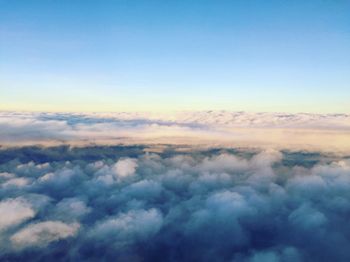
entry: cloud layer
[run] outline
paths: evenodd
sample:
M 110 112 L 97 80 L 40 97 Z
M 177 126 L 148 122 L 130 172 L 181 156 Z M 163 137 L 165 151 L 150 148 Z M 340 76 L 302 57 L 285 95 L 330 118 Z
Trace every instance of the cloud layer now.
M 350 151 L 350 116 L 345 114 L 291 114 L 269 113 L 255 113 L 216 111 L 207 111 L 203 112 L 188 112 L 169 114 L 123 113 L 104 114 L 100 113 L 81 114 L 75 113 L 34 113 L 0 112 L 0 144 L 8 146 L 15 146 L 39 144 L 45 145 L 70 144 L 80 145 L 99 144 L 114 144 L 118 143 L 127 144 L 189 144 L 194 145 L 259 147 L 264 148 L 270 147 L 281 148 L 305 149 L 331 151 Z
M 125 146 L 105 147 L 54 147 L 50 148 L 30 147 L 0 149 L 0 260 L 11 261 L 50 261 L 54 260 L 71 261 L 257 261 L 350 261 L 350 227 L 348 220 L 350 212 L 350 158 L 327 154 L 268 150 L 245 150 L 223 149 L 198 150 L 191 148 L 167 147 L 155 154 L 149 147 Z

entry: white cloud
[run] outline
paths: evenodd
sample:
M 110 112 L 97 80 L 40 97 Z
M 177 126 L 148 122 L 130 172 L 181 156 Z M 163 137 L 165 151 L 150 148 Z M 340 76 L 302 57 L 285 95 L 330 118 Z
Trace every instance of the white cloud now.
M 136 159 L 127 158 L 125 159 L 118 160 L 118 162 L 114 165 L 114 169 L 118 177 L 126 177 L 134 174 L 138 165 Z
M 0 174 L 0 178 L 1 180 L 5 180 L 10 179 L 15 177 L 15 175 L 11 173 L 5 172 L 1 172 Z
M 51 242 L 70 237 L 75 236 L 80 226 L 78 223 L 66 224 L 62 222 L 58 221 L 46 221 L 41 223 L 32 224 L 19 231 L 12 236 L 11 240 L 15 248 L 38 247 L 44 247 L 51 243 Z
M 6 199 L 0 202 L 0 231 L 19 224 L 35 216 L 35 212 L 32 208 L 29 202 L 28 202 L 24 199 L 20 197 L 16 198 L 12 198 Z
M 30 180 L 26 178 L 12 178 L 3 183 L 3 187 L 23 187 L 29 184 L 30 182 Z

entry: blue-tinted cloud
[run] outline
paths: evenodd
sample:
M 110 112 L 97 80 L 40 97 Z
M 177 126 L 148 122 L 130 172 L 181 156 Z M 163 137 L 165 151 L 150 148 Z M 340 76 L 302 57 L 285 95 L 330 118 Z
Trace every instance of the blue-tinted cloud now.
M 350 158 L 324 154 L 267 150 L 260 151 L 252 150 L 211 149 L 204 151 L 193 148 L 169 147 L 158 153 L 149 153 L 153 148 L 125 147 L 107 147 L 53 148 L 24 147 L 15 149 L 10 148 L 0 150 L 0 156 L 13 156 L 0 164 L 0 209 L 1 213 L 0 224 L 1 259 L 12 261 L 24 259 L 33 260 L 113 261 L 117 260 L 138 261 L 288 261 L 346 261 L 350 259 L 350 252 L 346 251 L 350 243 L 350 230 L 347 219 L 350 208 Z M 7 182 L 15 179 L 25 179 L 26 183 L 9 186 Z M 34 160 L 37 154 L 47 156 L 48 162 Z M 91 159 L 95 152 L 99 158 Z

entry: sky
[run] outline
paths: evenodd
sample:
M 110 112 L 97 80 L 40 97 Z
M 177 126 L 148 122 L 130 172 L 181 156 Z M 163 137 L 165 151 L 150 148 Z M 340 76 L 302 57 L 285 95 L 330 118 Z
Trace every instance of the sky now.
M 72 1 L 38 0 L 34 1 L 0 0 L 0 110 L 55 111 L 148 111 L 197 110 L 233 110 L 279 112 L 350 113 L 350 1 L 336 0 L 284 1 L 280 0 L 262 1 L 255 0 L 219 1 L 198 0 L 160 1 L 125 0 L 105 1 L 76 0 Z

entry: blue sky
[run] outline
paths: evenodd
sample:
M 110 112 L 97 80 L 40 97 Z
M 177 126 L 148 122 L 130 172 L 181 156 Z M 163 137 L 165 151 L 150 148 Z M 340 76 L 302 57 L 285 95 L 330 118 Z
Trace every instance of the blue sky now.
M 218 109 L 256 111 L 317 112 L 350 112 L 350 1 L 335 0 L 295 1 L 261 1 L 256 0 L 232 1 L 181 0 L 177 1 L 138 1 L 42 0 L 30 1 L 0 0 L 0 109 L 64 111 L 153 111 Z

